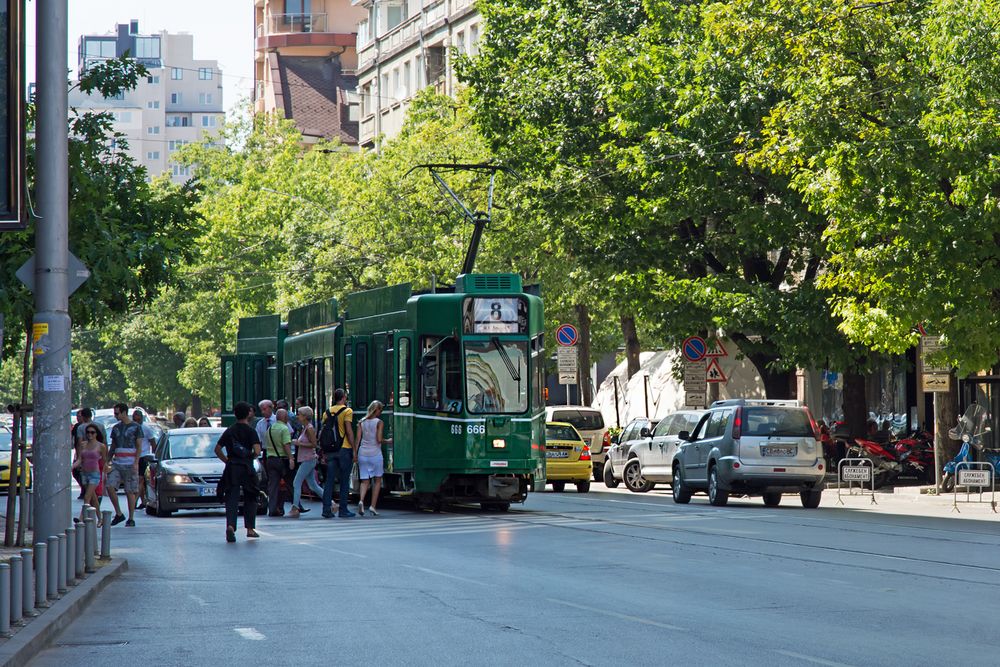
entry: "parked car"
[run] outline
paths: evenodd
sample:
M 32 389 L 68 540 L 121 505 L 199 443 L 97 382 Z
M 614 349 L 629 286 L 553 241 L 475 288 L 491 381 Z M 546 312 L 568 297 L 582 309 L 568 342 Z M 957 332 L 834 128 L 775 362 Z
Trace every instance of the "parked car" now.
M 660 420 L 652 430 L 640 430 L 639 437 L 631 439 L 627 450 L 622 449 L 609 461 L 607 472 L 615 486 L 618 480 L 622 480 L 631 492 L 644 492 L 650 490 L 657 483 L 672 483 L 672 461 L 678 446 L 680 431 L 694 431 L 705 410 L 686 410 L 673 413 Z
M 820 504 L 826 470 L 819 432 L 809 410 L 795 401 L 735 399 L 715 402 L 698 423 L 694 432 L 680 432 L 681 443 L 672 461 L 674 502 L 687 504 L 694 492 L 706 491 L 713 506 L 724 506 L 731 494 L 762 495 L 766 506 L 778 506 L 785 492 L 799 492 L 803 507 L 816 508 Z
M 632 446 L 647 440 L 658 424 L 656 420 L 641 417 L 634 419 L 628 423 L 620 434 L 612 440 L 602 472 L 602 478 L 608 488 L 616 488 L 623 479 L 623 472 L 627 464 Z M 633 477 L 630 487 L 628 482 L 627 487 L 636 492 L 645 492 L 654 488 L 656 482 L 648 482 L 639 475 Z
M 570 423 L 548 422 L 546 426 L 545 450 L 546 454 L 546 479 L 555 492 L 562 492 L 567 482 L 574 483 L 579 493 L 589 492 L 592 467 L 589 447 L 576 429 Z
M 157 443 L 154 462 L 148 468 L 146 474 L 146 510 L 148 514 L 161 517 L 168 516 L 178 509 L 216 509 L 225 507 L 217 498 L 217 486 L 225 466 L 214 454 L 215 446 L 225 429 L 210 427 L 196 428 L 176 428 L 165 432 Z M 254 465 L 260 488 L 265 488 L 263 474 L 259 461 L 255 461 Z M 258 504 L 258 513 L 266 513 L 266 504 Z
M 569 423 L 576 429 L 590 449 L 594 481 L 601 481 L 606 452 L 606 446 L 610 444 L 610 439 L 607 434 L 603 417 L 600 410 L 588 407 L 563 405 L 564 406 L 547 406 L 546 411 L 546 422 L 556 422 Z

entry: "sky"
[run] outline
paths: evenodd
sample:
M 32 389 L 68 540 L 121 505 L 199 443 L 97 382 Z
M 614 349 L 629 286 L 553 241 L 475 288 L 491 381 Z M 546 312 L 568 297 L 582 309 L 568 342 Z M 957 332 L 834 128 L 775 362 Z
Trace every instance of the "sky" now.
M 225 109 L 230 110 L 243 98 L 250 97 L 253 88 L 254 26 L 254 3 L 249 0 L 69 0 L 69 67 L 76 72 L 78 44 L 80 35 L 112 33 L 116 24 L 138 19 L 141 34 L 155 33 L 165 30 L 172 33 L 187 32 L 194 36 L 194 58 L 217 60 L 223 72 L 223 92 Z M 35 81 L 35 15 L 37 2 L 30 0 L 26 3 L 26 49 L 27 81 Z

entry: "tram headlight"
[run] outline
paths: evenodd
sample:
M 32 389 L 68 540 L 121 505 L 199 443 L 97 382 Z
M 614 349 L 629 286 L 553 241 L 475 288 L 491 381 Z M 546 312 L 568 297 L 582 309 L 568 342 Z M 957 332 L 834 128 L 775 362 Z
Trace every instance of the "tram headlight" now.
M 492 442 L 492 446 L 497 449 L 505 449 L 506 445 L 505 439 L 501 438 L 495 438 Z

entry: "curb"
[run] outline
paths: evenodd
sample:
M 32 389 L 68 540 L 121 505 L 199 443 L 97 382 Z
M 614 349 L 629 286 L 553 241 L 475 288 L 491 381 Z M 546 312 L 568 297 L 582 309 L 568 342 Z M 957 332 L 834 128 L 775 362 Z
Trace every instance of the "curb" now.
M 101 567 L 61 597 L 51 603 L 50 607 L 17 631 L 12 637 L 0 645 L 0 665 L 7 667 L 18 667 L 26 665 L 48 646 L 58 634 L 79 617 L 82 612 L 102 590 L 129 567 L 126 559 L 117 559 Z

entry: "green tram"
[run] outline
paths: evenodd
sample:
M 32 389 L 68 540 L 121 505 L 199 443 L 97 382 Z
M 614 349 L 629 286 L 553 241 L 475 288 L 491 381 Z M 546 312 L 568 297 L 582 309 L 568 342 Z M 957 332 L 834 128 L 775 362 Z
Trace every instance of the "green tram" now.
M 232 421 L 232 406 L 241 399 L 255 404 L 264 398 L 305 399 L 318 413 L 330 405 L 335 387 L 346 388 L 356 423 L 363 417 L 370 400 L 384 403 L 383 421 L 394 444 L 383 447 L 385 465 L 384 490 L 413 497 L 421 507 L 439 508 L 445 502 L 480 502 L 485 509 L 506 510 L 512 502 L 523 502 L 531 489 L 544 486 L 543 315 L 541 298 L 524 290 L 519 276 L 510 274 L 465 274 L 458 277 L 454 288 L 414 294 L 407 283 L 347 295 L 341 314 L 334 299 L 291 310 L 284 325 L 276 315 L 240 319 L 236 354 L 222 357 L 221 390 L 225 422 Z

